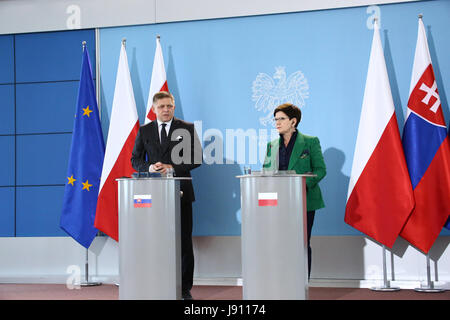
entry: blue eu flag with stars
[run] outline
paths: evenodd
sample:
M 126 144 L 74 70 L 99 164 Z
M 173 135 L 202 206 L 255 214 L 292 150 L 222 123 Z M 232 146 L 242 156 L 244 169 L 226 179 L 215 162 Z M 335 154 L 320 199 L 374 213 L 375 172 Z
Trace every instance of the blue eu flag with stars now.
M 88 50 L 84 48 L 83 53 L 81 74 L 76 109 L 70 154 L 66 180 L 63 204 L 60 221 L 60 227 L 84 247 L 89 248 L 98 231 L 94 226 L 96 207 L 105 149 L 104 141 L 100 122 Z

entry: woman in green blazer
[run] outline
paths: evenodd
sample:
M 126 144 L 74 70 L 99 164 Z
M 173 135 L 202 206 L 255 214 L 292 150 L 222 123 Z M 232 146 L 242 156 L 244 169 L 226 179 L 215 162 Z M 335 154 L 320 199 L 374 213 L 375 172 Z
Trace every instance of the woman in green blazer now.
M 263 167 L 270 170 L 294 170 L 298 174 L 311 173 L 317 176 L 306 178 L 307 204 L 307 229 L 308 251 L 308 277 L 310 276 L 311 264 L 311 256 L 310 237 L 315 215 L 315 211 L 325 206 L 318 183 L 326 174 L 326 168 L 322 153 L 319 138 L 305 135 L 296 130 L 301 118 L 301 112 L 299 108 L 291 104 L 287 103 L 277 107 L 274 111 L 274 119 L 280 138 L 272 141 L 268 144 L 266 157 Z

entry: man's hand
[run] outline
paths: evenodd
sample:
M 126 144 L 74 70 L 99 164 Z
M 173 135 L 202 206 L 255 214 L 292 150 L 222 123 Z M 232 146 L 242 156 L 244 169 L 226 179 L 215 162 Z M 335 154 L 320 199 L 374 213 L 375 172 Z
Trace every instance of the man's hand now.
M 152 165 L 151 166 L 149 171 L 152 172 L 158 172 L 164 174 L 165 174 L 167 169 L 170 168 L 174 169 L 173 168 L 172 165 L 168 164 L 164 164 L 160 162 L 158 162 Z

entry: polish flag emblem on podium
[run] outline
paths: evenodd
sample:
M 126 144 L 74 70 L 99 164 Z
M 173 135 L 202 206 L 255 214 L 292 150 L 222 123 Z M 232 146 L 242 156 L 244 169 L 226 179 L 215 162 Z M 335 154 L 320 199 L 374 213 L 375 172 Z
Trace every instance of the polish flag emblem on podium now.
M 278 198 L 278 194 L 276 193 L 258 193 L 258 206 L 277 206 Z

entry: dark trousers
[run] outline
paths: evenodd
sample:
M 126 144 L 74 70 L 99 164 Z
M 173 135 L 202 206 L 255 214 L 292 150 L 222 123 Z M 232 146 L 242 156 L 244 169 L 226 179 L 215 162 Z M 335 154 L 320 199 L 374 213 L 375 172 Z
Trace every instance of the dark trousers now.
M 182 290 L 183 292 L 191 290 L 193 285 L 194 263 L 194 257 L 192 239 L 193 220 L 192 217 L 192 203 L 189 199 L 185 200 L 182 196 L 181 201 L 181 253 L 182 283 Z
M 310 244 L 311 233 L 314 221 L 315 213 L 315 211 L 308 211 L 307 214 L 307 236 L 308 256 L 308 279 L 309 281 L 311 271 L 312 253 L 311 247 Z

